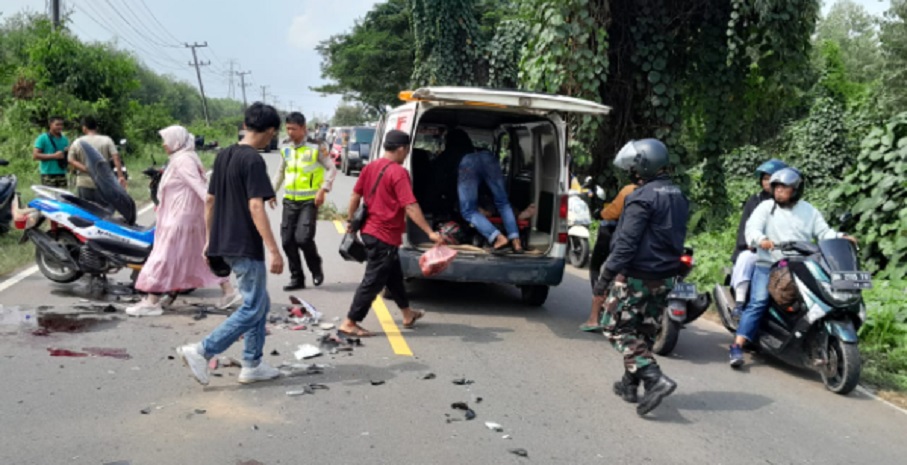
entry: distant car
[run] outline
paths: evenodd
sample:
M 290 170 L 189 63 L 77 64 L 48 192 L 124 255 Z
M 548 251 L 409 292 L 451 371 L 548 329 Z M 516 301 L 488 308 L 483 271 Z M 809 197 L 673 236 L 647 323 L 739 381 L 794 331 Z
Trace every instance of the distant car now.
M 352 171 L 360 171 L 368 162 L 371 144 L 375 136 L 376 128 L 360 126 L 351 128 L 348 144 L 342 147 L 340 161 L 340 168 L 343 173 L 347 175 L 351 175 Z

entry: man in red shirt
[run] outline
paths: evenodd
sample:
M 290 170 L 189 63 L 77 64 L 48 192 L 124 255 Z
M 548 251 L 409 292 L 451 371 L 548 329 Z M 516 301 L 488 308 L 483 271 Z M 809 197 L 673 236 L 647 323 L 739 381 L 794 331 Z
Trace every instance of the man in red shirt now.
M 367 165 L 360 174 L 350 199 L 349 218 L 353 216 L 363 198 L 368 210 L 367 218 L 361 232 L 361 237 L 367 251 L 367 262 L 365 274 L 356 292 L 347 317 L 338 329 L 342 333 L 359 337 L 366 337 L 374 335 L 358 324 L 365 318 L 374 300 L 381 290 L 387 287 L 403 315 L 403 328 L 410 328 L 424 315 L 424 311 L 416 311 L 410 308 L 403 281 L 403 275 L 398 253 L 406 226 L 405 217 L 409 217 L 412 222 L 426 233 L 432 242 L 439 243 L 442 237 L 431 229 L 422 212 L 413 193 L 409 175 L 402 165 L 409 153 L 410 138 L 407 133 L 392 129 L 386 134 L 383 146 L 385 150 L 384 157 Z

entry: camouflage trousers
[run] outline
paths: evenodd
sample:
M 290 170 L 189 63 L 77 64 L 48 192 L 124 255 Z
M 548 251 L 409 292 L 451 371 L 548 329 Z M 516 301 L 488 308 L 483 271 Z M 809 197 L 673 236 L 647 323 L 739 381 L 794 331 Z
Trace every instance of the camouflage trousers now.
M 674 287 L 674 278 L 659 280 L 642 280 L 619 275 L 615 279 L 604 305 L 601 321 L 604 335 L 608 338 L 614 348 L 622 354 L 626 371 L 633 373 L 649 365 L 657 364 L 650 350 L 657 334 L 664 310 L 667 305 L 667 296 Z
M 41 174 L 41 184 L 45 186 L 53 187 L 57 188 L 66 189 L 68 185 L 67 175 L 45 175 Z

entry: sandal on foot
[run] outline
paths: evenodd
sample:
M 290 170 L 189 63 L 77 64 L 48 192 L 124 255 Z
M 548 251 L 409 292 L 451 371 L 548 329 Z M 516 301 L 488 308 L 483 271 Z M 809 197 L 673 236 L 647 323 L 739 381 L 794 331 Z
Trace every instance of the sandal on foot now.
M 426 312 L 422 310 L 413 310 L 413 316 L 412 320 L 408 323 L 403 323 L 403 328 L 408 329 L 412 329 L 418 320 L 425 316 Z
M 337 332 L 348 337 L 356 337 L 358 338 L 373 337 L 375 334 L 363 328 L 359 328 L 357 327 L 352 330 L 348 331 L 349 330 L 338 329 Z
M 591 325 L 587 324 L 583 324 L 579 326 L 580 331 L 587 332 L 595 332 L 602 331 L 603 329 L 604 328 L 600 325 Z

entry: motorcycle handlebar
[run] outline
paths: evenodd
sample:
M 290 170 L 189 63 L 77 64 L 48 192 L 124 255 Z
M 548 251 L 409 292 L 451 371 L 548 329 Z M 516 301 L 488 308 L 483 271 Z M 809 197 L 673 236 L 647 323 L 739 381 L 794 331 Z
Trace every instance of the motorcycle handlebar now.
M 10 162 L 4 159 L 0 159 L 0 166 L 8 166 Z

